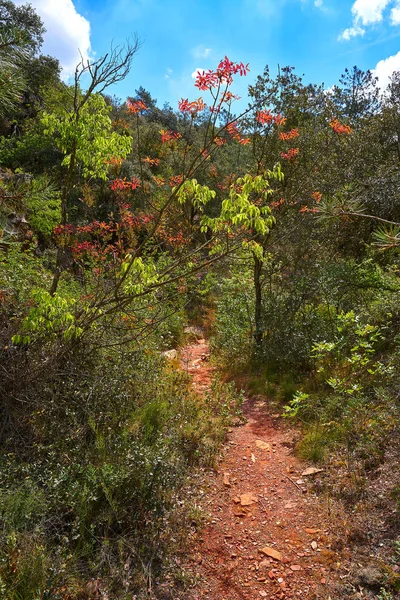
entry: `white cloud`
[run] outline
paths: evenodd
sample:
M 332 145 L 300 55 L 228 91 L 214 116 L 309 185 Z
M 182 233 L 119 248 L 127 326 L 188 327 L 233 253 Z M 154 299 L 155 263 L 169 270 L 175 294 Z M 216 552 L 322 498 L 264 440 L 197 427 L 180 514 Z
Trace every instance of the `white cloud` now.
M 199 59 L 204 58 L 206 58 L 211 54 L 212 50 L 211 48 L 208 48 L 203 45 L 198 45 L 200 46 L 195 47 L 191 52 L 194 57 L 195 58 Z
M 315 7 L 321 7 L 323 4 L 323 0 L 315 0 L 314 3 Z
M 44 43 L 42 51 L 59 59 L 62 70 L 62 79 L 68 79 L 74 72 L 76 66 L 81 59 L 80 52 L 85 59 L 88 58 L 91 50 L 90 39 L 90 24 L 88 20 L 77 12 L 72 0 L 30 0 L 30 2 L 43 21 L 46 31 L 44 38 Z M 15 4 L 20 5 L 25 4 L 27 0 L 14 0 Z
M 394 25 L 399 25 L 400 23 L 400 2 L 398 2 L 396 7 L 394 7 L 391 11 L 391 23 Z
M 347 41 L 351 39 L 353 37 L 355 37 L 359 35 L 364 35 L 365 31 L 365 30 L 358 26 L 354 26 L 344 30 L 338 37 L 339 40 L 343 40 Z
M 389 79 L 392 75 L 394 71 L 400 71 L 400 50 L 398 53 L 389 57 L 378 62 L 376 66 L 372 71 L 374 76 L 378 77 L 379 81 L 378 84 L 381 89 L 385 89 L 390 81 Z
M 364 25 L 375 23 L 381 21 L 383 17 L 383 13 L 386 7 L 390 4 L 391 0 L 356 0 L 353 5 L 351 9 L 355 19 L 356 23 L 360 22 Z
M 196 68 L 196 69 L 191 75 L 192 79 L 196 79 L 196 78 L 199 73 L 202 74 L 206 70 L 202 68 Z
M 365 34 L 365 30 L 361 25 L 365 26 L 377 24 L 383 20 L 385 9 L 394 4 L 394 0 L 355 0 L 352 6 L 351 11 L 353 15 L 353 26 L 345 30 L 339 35 L 338 39 L 347 41 L 356 36 Z M 391 9 L 391 24 L 394 25 L 400 24 L 400 0 L 396 0 L 396 6 Z
M 173 71 L 171 68 L 167 68 L 166 72 L 165 76 L 164 74 L 165 79 L 170 79 L 171 75 L 172 75 Z

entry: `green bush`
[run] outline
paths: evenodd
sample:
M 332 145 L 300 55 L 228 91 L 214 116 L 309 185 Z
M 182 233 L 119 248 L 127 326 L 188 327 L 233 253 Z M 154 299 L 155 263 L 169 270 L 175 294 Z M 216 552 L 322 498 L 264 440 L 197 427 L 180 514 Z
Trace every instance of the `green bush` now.
M 232 372 L 242 370 L 248 365 L 252 355 L 253 347 L 253 323 L 254 301 L 251 280 L 242 275 L 237 277 L 224 279 L 220 285 L 216 302 L 217 313 L 214 328 L 214 335 L 211 341 L 214 357 L 221 366 Z
M 32 599 L 46 593 L 54 599 L 61 588 L 76 593 L 90 578 L 107 580 L 102 586 L 113 597 L 123 597 L 122 589 L 134 593 L 145 588 L 149 569 L 155 577 L 168 557 L 168 547 L 172 545 L 174 513 L 177 507 L 176 497 L 193 467 L 212 465 L 232 415 L 239 410 L 239 401 L 232 387 L 219 384 L 218 391 L 206 401 L 192 392 L 187 375 L 166 365 L 160 352 L 152 347 L 160 343 L 157 336 L 141 349 L 117 346 L 112 349 L 96 348 L 95 339 L 90 353 L 87 344 L 74 343 L 66 355 L 55 341 L 38 352 L 38 342 L 3 358 L 10 373 L 10 386 L 4 407 L 10 416 L 10 428 L 6 433 L 2 449 L 0 510 L 3 526 L 0 536 L 0 590 L 2 584 L 5 598 L 19 599 L 21 586 L 25 588 L 23 599 Z M 34 548 L 28 543 L 30 535 L 34 541 Z M 13 538 L 12 549 L 6 540 Z

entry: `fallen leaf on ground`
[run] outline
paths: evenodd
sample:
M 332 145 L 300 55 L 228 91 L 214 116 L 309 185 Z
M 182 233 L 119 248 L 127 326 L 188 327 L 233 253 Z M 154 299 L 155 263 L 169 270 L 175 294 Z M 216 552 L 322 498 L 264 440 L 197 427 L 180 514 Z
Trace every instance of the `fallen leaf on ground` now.
M 292 571 L 297 571 L 301 570 L 301 566 L 297 564 L 293 564 L 295 565 L 291 565 L 290 567 Z
M 317 533 L 321 532 L 321 529 L 305 528 L 305 532 L 312 535 Z
M 241 495 L 240 496 L 240 504 L 243 506 L 248 506 L 250 505 L 258 502 L 258 497 L 253 493 L 246 493 Z
M 225 472 L 223 476 L 223 482 L 225 486 L 231 487 L 230 476 L 230 474 L 226 472 Z
M 266 442 L 262 440 L 257 439 L 256 441 L 255 439 L 255 445 L 259 448 L 263 450 L 270 451 L 271 447 L 269 446 L 271 445 Z
M 288 502 L 288 503 L 284 505 L 285 510 L 286 509 L 289 509 L 296 508 L 297 505 L 296 502 Z
M 318 545 L 316 541 L 312 541 L 311 544 L 311 546 L 315 551 L 318 547 Z
M 276 560 L 280 561 L 282 560 L 282 556 L 280 552 L 270 547 L 267 546 L 263 548 L 262 547 L 261 552 L 264 554 Z
M 317 473 L 322 472 L 323 470 L 322 468 L 310 467 L 301 473 L 302 476 L 308 476 L 313 475 Z
M 254 454 L 252 452 L 251 457 L 251 459 L 254 464 L 256 462 L 256 458 Z
M 234 498 L 232 499 L 235 504 L 241 503 L 240 502 L 240 498 L 238 496 L 234 496 L 236 497 L 232 497 Z

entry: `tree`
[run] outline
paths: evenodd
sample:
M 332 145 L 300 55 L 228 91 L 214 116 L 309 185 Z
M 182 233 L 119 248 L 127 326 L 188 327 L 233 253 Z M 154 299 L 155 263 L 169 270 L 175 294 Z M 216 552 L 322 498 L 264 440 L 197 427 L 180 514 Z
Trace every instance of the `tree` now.
M 58 61 L 54 58 L 39 55 L 45 30 L 42 21 L 30 5 L 17 6 L 9 0 L 0 0 L 0 116 L 15 119 L 20 122 L 25 118 L 35 116 L 37 112 L 37 107 L 41 102 L 41 88 L 51 82 L 54 84 L 58 79 L 60 69 Z
M 379 110 L 380 104 L 380 92 L 377 83 L 378 79 L 372 75 L 371 71 L 363 71 L 356 66 L 350 70 L 346 68 L 339 81 L 339 86 L 334 85 L 332 97 L 335 106 L 343 117 L 356 121 L 374 114 Z
M 21 65 L 22 61 L 26 60 L 28 56 L 27 49 L 21 41 L 19 34 L 16 31 L 0 28 L 0 118 L 4 118 L 4 116 L 17 107 L 21 100 L 23 91 L 25 86 L 25 82 Z
M 101 95 L 108 87 L 124 79 L 129 72 L 133 58 L 140 46 L 138 38 L 128 40 L 124 46 L 111 47 L 109 52 L 95 61 L 82 59 L 75 69 L 74 85 L 71 89 L 72 101 L 72 111 L 64 115 L 44 114 L 43 121 L 48 135 L 52 136 L 57 133 L 59 146 L 65 156 L 61 164 L 65 167 L 65 175 L 61 189 L 61 225 L 66 226 L 68 218 L 68 200 L 80 167 L 84 178 L 91 177 L 105 179 L 108 170 L 107 163 L 113 156 L 124 157 L 129 153 L 131 145 L 130 138 L 111 131 L 112 123 L 108 113 L 112 110 L 106 104 Z M 61 272 L 71 261 L 65 248 L 59 247 L 57 257 L 57 264 L 51 290 L 52 295 L 56 292 Z M 80 82 L 88 74 L 89 84 L 85 92 L 81 90 Z

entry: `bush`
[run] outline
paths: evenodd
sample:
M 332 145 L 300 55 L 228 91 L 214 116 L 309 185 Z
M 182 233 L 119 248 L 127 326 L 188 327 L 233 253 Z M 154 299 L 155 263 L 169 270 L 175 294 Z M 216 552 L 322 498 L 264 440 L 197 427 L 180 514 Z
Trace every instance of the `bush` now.
M 56 599 L 60 589 L 72 596 L 91 579 L 114 598 L 123 597 L 122 591 L 133 593 L 146 589 L 148 577 L 154 577 L 168 558 L 177 495 L 191 469 L 212 464 L 231 418 L 231 412 L 238 409 L 234 390 L 220 385 L 217 393 L 205 401 L 192 392 L 186 374 L 165 366 L 162 355 L 152 347 L 160 342 L 156 336 L 140 349 L 116 346 L 111 349 L 96 347 L 96 338 L 73 343 L 67 353 L 66 343 L 54 341 L 39 348 L 39 341 L 3 357 L 3 366 L 7 364 L 10 385 L 3 396 L 3 410 L 10 416 L 2 445 L 0 512 L 3 524 L 1 533 L 0 580 L 6 598 L 36 598 L 40 592 Z
M 223 368 L 227 368 L 231 372 L 237 372 L 244 369 L 251 359 L 253 348 L 253 322 L 254 300 L 251 282 L 247 277 L 238 275 L 237 277 L 224 279 L 220 285 L 216 302 L 217 312 L 214 328 L 214 335 L 211 341 L 211 345 L 215 359 Z

